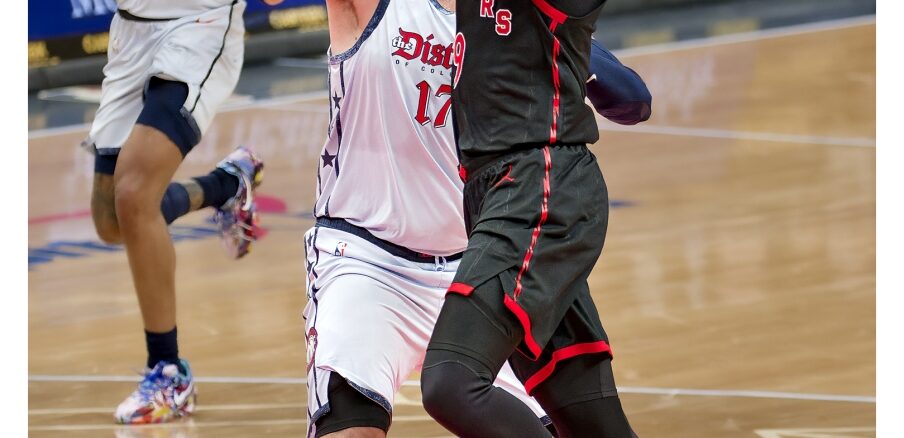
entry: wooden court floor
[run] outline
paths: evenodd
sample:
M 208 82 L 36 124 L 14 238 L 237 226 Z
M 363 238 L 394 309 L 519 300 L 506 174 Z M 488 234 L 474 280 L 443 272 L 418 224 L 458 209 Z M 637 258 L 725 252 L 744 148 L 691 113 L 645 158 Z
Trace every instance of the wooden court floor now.
M 593 295 L 615 350 L 614 369 L 628 416 L 640 437 L 875 437 L 875 24 L 862 21 L 630 52 L 623 59 L 646 79 L 654 95 L 654 117 L 645 125 L 624 128 L 601 122 L 601 141 L 594 146 L 607 180 L 614 205 L 606 248 L 591 277 Z M 179 328 L 182 354 L 191 360 L 200 383 L 200 409 L 191 420 L 166 426 L 122 428 L 112 424 L 112 408 L 131 391 L 144 358 L 140 318 L 123 251 L 98 245 L 87 213 L 93 158 L 75 146 L 85 134 L 83 128 L 32 133 L 29 142 L 29 433 L 36 437 L 302 437 L 305 429 L 302 233 L 311 223 L 308 214 L 313 202 L 314 173 L 328 118 L 324 97 L 289 97 L 221 112 L 203 143 L 187 158 L 181 177 L 206 171 L 239 142 L 255 147 L 267 161 L 262 204 L 267 234 L 245 260 L 228 261 L 202 212 L 190 215 L 173 227 L 178 257 Z M 400 397 L 390 437 L 449 436 L 422 411 L 415 375 Z

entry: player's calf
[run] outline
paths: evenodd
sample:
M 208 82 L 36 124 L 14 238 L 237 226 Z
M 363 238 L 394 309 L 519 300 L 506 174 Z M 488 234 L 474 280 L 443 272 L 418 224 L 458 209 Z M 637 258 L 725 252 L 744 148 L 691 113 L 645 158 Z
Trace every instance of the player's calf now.
M 549 438 L 549 432 L 527 405 L 509 393 L 493 385 L 496 375 L 514 351 L 520 335 L 515 333 L 506 333 L 475 303 L 476 298 L 448 295 L 436 324 L 424 361 L 421 379 L 424 409 L 446 429 L 458 436 L 487 438 L 492 437 Z M 474 293 L 501 292 L 501 282 L 491 280 L 478 287 Z
M 117 244 L 122 243 L 122 239 L 116 214 L 115 208 L 112 169 L 110 174 L 105 174 L 99 172 L 95 173 L 91 201 L 91 209 L 93 222 L 99 238 L 104 242 L 110 244 Z
M 555 425 L 559 436 L 563 438 L 598 436 L 610 438 L 637 438 L 626 417 L 618 395 L 612 370 L 610 357 L 599 355 L 582 355 L 558 363 L 552 376 L 537 387 L 533 394 L 547 412 Z

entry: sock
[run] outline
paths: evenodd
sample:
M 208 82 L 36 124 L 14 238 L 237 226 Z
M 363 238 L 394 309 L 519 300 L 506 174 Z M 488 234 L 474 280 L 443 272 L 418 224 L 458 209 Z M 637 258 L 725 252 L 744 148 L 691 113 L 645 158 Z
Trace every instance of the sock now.
M 171 331 L 164 333 L 155 333 L 145 330 L 148 357 L 147 364 L 148 368 L 153 368 L 158 362 L 163 361 L 179 365 L 180 371 L 184 372 L 179 361 L 177 338 L 177 330 L 175 326 Z
M 188 192 L 182 184 L 178 183 L 171 183 L 168 187 L 161 203 L 161 210 L 167 224 L 171 224 L 176 219 L 188 213 L 190 209 L 190 201 Z
M 238 178 L 221 169 L 217 168 L 208 175 L 193 178 L 201 187 L 204 194 L 204 199 L 202 203 L 202 208 L 211 206 L 215 207 L 219 207 L 235 195 L 239 186 Z

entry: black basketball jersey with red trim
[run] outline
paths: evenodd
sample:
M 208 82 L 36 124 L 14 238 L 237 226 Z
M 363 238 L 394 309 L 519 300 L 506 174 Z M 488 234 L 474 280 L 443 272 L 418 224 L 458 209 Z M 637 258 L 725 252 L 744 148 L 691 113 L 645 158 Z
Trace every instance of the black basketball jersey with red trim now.
M 519 149 L 541 147 L 548 144 L 583 144 L 596 142 L 598 131 L 593 111 L 584 101 L 592 34 L 604 0 L 586 0 L 599 4 L 591 12 L 579 17 L 570 16 L 546 0 L 457 0 L 457 33 L 454 47 L 455 69 L 453 103 L 460 157 L 464 168 L 472 171 L 497 157 Z

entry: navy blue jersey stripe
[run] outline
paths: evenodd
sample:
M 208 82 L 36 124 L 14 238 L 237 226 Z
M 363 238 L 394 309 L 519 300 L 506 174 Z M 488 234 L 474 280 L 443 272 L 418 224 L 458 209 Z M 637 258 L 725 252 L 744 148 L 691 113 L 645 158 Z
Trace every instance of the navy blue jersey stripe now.
M 314 280 L 317 276 L 315 268 L 319 261 L 319 250 L 316 244 L 318 233 L 320 227 L 315 226 L 312 241 L 312 247 L 315 253 L 315 260 L 311 268 L 311 272 L 315 278 L 311 280 L 311 297 L 314 307 L 314 316 L 312 324 L 312 328 L 316 331 L 316 326 L 318 313 L 318 305 L 317 294 L 318 290 L 314 284 Z M 317 389 L 316 356 L 315 354 L 312 358 L 311 369 L 313 371 L 311 374 L 314 386 L 314 392 L 319 412 L 323 408 L 323 404 L 320 399 Z
M 210 76 L 214 67 L 220 58 L 224 50 L 227 37 L 231 28 L 233 14 L 235 5 L 238 2 L 234 0 L 230 8 L 227 27 L 224 33 L 219 51 L 209 67 L 206 75 L 199 86 L 198 93 L 190 111 L 188 112 L 193 113 L 199 101 L 203 88 Z
M 339 176 L 340 168 L 340 154 L 342 143 L 341 111 L 337 107 L 336 123 L 337 143 L 336 158 L 335 156 L 334 167 L 337 178 Z M 339 66 L 340 78 L 340 87 L 342 94 L 343 100 L 345 95 L 344 72 L 344 62 L 341 62 Z
M 375 10 L 374 14 L 369 21 L 361 35 L 352 47 L 342 53 L 330 56 L 329 61 L 331 64 L 340 63 L 352 57 L 373 32 L 381 21 L 388 7 L 390 0 L 380 0 L 380 1 Z

